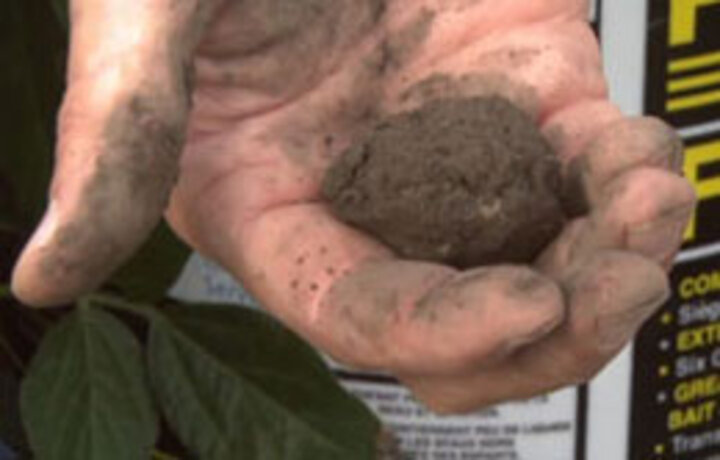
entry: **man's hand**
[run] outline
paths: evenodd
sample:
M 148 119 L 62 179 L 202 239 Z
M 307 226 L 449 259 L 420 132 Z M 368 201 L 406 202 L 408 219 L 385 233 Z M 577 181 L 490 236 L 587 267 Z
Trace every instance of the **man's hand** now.
M 664 270 L 670 267 L 694 203 L 693 190 L 679 175 L 682 146 L 669 127 L 654 119 L 624 118 L 608 100 L 597 43 L 585 21 L 586 3 L 580 0 L 346 0 L 176 1 L 74 0 L 72 9 L 73 29 L 68 89 L 61 112 L 57 164 L 47 216 L 15 268 L 13 287 L 18 296 L 31 305 L 46 306 L 65 302 L 97 286 L 136 249 L 164 213 L 183 240 L 229 269 L 270 311 L 320 348 L 349 365 L 391 372 L 407 383 L 424 402 L 437 411 L 465 411 L 501 401 L 526 397 L 589 379 L 623 347 L 669 293 Z M 382 116 L 410 109 L 436 98 L 499 94 L 515 102 L 535 119 L 564 162 L 569 180 L 589 203 L 590 211 L 572 222 L 533 266 L 495 266 L 460 272 L 447 266 L 397 259 L 387 247 L 334 219 L 319 198 L 319 184 L 330 161 Z

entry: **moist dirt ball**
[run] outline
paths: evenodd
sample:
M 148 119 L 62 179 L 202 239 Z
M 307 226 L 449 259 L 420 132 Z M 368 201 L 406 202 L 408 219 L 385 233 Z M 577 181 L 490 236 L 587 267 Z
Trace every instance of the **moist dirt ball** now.
M 531 262 L 559 232 L 565 220 L 560 198 L 561 182 L 560 164 L 550 146 L 539 132 L 531 118 L 507 100 L 499 97 L 475 97 L 436 100 L 414 111 L 395 115 L 384 120 L 337 158 L 325 175 L 322 191 L 334 214 L 343 221 L 364 231 L 385 243 L 403 258 L 440 262 L 463 268 L 506 262 L 517 263 Z

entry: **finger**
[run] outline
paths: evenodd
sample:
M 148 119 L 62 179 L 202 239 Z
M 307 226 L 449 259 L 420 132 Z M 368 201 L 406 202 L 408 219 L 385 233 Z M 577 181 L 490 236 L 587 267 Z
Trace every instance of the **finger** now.
M 228 223 L 216 228 L 241 229 L 241 233 L 217 231 L 213 242 L 207 242 L 203 249 L 221 261 L 235 275 L 242 278 L 254 295 L 276 315 L 317 346 L 344 363 L 361 368 L 409 372 L 450 372 L 471 362 L 488 364 L 523 343 L 545 334 L 562 320 L 563 311 L 562 294 L 555 283 L 529 268 L 505 267 L 477 270 L 462 274 L 451 268 L 435 264 L 396 260 L 386 248 L 332 218 L 325 207 L 317 204 L 303 204 L 270 210 L 257 219 L 239 226 Z
M 667 298 L 669 291 L 667 279 L 662 269 L 656 264 L 640 256 L 630 253 L 608 251 L 598 254 L 569 274 L 564 281 L 569 309 L 567 321 L 545 338 L 523 348 L 496 367 L 454 376 L 403 376 L 402 380 L 432 409 L 439 412 L 465 412 L 503 401 L 530 397 L 564 387 L 588 381 L 623 348 L 647 319 Z
M 428 281 L 428 277 L 419 275 L 429 269 L 446 271 L 447 268 L 414 262 L 394 261 L 364 266 L 336 284 L 323 301 L 327 312 L 343 306 L 343 310 L 357 319 L 356 324 L 372 324 L 376 327 L 366 327 L 363 340 L 384 345 L 384 360 L 375 362 L 365 362 L 363 368 L 376 366 L 400 374 L 450 374 L 470 368 L 488 367 L 502 359 L 520 346 L 534 341 L 546 335 L 562 321 L 564 315 L 562 294 L 555 283 L 527 267 L 515 266 L 496 266 L 476 269 Z M 368 311 L 381 311 L 381 315 L 366 316 Z M 343 320 L 342 316 L 337 316 L 336 321 Z
M 580 243 L 589 252 L 593 246 L 602 247 L 607 244 L 614 248 L 625 249 L 636 252 L 661 263 L 669 262 L 673 258 L 681 243 L 683 233 L 693 210 L 695 202 L 695 193 L 691 185 L 684 179 L 671 173 L 651 168 L 638 168 L 630 170 L 609 184 L 599 198 L 600 202 L 598 211 L 591 220 L 592 229 Z
M 177 159 L 182 146 L 189 101 L 190 54 L 210 9 L 201 6 L 212 2 L 139 1 L 135 2 L 74 0 L 71 10 L 73 28 L 68 73 L 68 87 L 61 110 L 58 129 L 57 160 L 46 215 L 17 263 L 13 277 L 13 290 L 23 302 L 37 306 L 62 304 L 95 287 L 132 254 L 160 219 L 177 174 Z
M 541 127 L 543 133 L 552 146 L 558 156 L 564 164 L 570 163 L 572 159 L 580 155 L 595 138 L 608 127 L 624 117 L 616 105 L 605 99 L 590 99 L 582 100 L 561 109 L 554 113 L 545 121 Z M 592 123 L 587 122 L 592 119 Z
M 582 155 L 577 156 L 570 166 L 570 176 L 574 176 L 578 179 L 591 206 L 599 201 L 608 183 L 625 172 L 637 167 L 654 167 L 681 174 L 683 142 L 671 127 L 659 119 L 650 117 L 638 117 L 636 118 L 623 118 L 605 126 L 588 146 Z
M 675 174 L 654 168 L 637 168 L 626 172 L 609 183 L 599 198 L 599 203 L 590 216 L 579 220 L 566 228 L 556 242 L 551 245 L 539 259 L 538 265 L 543 272 L 555 277 L 561 277 L 568 268 L 598 251 L 607 249 L 632 250 L 664 265 L 669 265 L 681 244 L 683 232 L 694 208 L 695 194 L 690 184 Z

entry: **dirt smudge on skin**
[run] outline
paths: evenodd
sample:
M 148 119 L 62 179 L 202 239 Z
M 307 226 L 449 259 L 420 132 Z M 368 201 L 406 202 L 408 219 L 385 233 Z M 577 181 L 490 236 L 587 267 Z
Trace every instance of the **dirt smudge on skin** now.
M 446 303 L 460 309 L 464 309 L 467 305 L 462 300 L 460 294 L 466 287 L 489 279 L 493 274 L 492 270 L 485 268 L 478 268 L 452 277 L 452 279 L 448 278 L 445 283 L 440 284 L 416 303 L 412 315 L 412 320 L 422 320 L 433 323 L 438 321 L 441 313 L 447 315 Z M 429 278 L 428 282 L 431 283 L 433 280 Z
M 523 298 L 537 292 L 546 290 L 548 285 L 548 281 L 540 275 L 531 271 L 520 273 L 512 280 L 512 289 L 519 297 Z
M 367 60 L 381 59 L 377 50 L 364 61 L 352 63 L 353 68 L 344 70 L 351 75 L 350 79 L 338 94 L 318 101 L 313 107 L 292 112 L 271 126 L 267 132 L 267 138 L 280 143 L 282 150 L 290 161 L 300 166 L 306 171 L 313 182 L 319 183 L 328 165 L 348 144 L 352 138 L 362 135 L 380 118 L 380 104 L 383 98 L 382 76 L 376 66 L 367 64 Z
M 260 0 L 249 2 L 228 2 L 216 17 L 211 32 L 199 48 L 200 55 L 211 59 L 215 70 L 205 75 L 209 80 L 223 81 L 222 76 L 228 73 L 233 75 L 232 84 L 274 96 L 293 95 L 316 83 L 317 79 L 333 67 L 335 61 L 379 23 L 385 10 L 385 0 Z M 288 75 L 294 76 L 290 81 Z
M 399 309 L 402 292 L 402 288 L 394 284 L 387 283 L 388 273 L 381 265 L 377 270 L 371 270 L 365 269 L 348 274 L 344 274 L 342 279 L 334 283 L 325 297 L 325 301 L 341 307 L 337 312 L 360 336 L 373 339 L 380 337 Z
M 149 88 L 144 88 L 118 107 L 107 123 L 100 154 L 76 153 L 90 158 L 88 167 L 94 170 L 80 193 L 73 220 L 65 223 L 56 231 L 53 249 L 42 255 L 40 267 L 47 277 L 80 289 L 94 288 L 137 250 L 159 221 L 168 203 L 170 192 L 178 177 L 178 160 L 184 140 L 185 118 L 188 108 L 186 77 L 180 76 L 169 91 L 164 88 L 159 91 Z
M 435 12 L 424 7 L 416 18 L 396 32 L 392 34 L 382 43 L 382 59 L 380 62 L 380 71 L 383 73 L 390 71 L 396 70 L 409 61 L 426 40 L 432 28 L 436 14 Z
M 263 136 L 271 142 L 279 142 L 287 158 L 307 171 L 312 182 L 318 184 L 328 164 L 338 155 L 351 139 L 367 130 L 379 116 L 380 104 L 384 96 L 383 82 L 388 54 L 388 46 L 367 46 L 363 41 L 378 28 L 382 27 L 386 1 L 370 0 L 363 3 L 362 13 L 359 17 L 349 16 L 343 20 L 370 21 L 363 27 L 356 26 L 358 35 L 344 45 L 335 42 L 331 49 L 316 43 L 283 60 L 302 58 L 300 73 L 292 71 L 278 72 L 281 85 L 288 85 L 287 75 L 294 75 L 293 81 L 302 78 L 302 73 L 311 70 L 318 72 L 318 79 L 313 84 L 315 93 L 308 93 L 301 109 L 291 111 L 271 125 Z M 408 54 L 421 38 L 430 16 L 421 14 L 421 18 L 393 41 L 394 52 Z M 336 63 L 333 68 L 323 68 L 313 65 L 314 54 L 323 49 L 321 56 L 333 61 L 333 53 L 337 54 Z M 323 85 L 332 85 L 336 87 L 331 97 L 323 94 Z M 323 82 L 321 72 L 327 73 L 332 82 Z M 332 21 L 335 27 L 341 27 L 339 19 Z M 348 5 L 340 9 L 333 3 L 333 10 L 349 9 Z M 352 49 L 360 52 L 354 54 L 347 52 Z

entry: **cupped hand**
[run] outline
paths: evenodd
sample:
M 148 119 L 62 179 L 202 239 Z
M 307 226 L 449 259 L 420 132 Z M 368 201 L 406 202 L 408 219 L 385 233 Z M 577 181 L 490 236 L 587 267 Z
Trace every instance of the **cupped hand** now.
M 17 264 L 12 287 L 24 302 L 40 307 L 62 303 L 96 287 L 138 247 L 164 213 L 177 233 L 195 249 L 224 265 L 267 309 L 325 352 L 353 367 L 391 372 L 411 387 L 417 396 L 436 411 L 462 412 L 509 399 L 523 398 L 587 380 L 617 354 L 668 295 L 666 275 L 695 202 L 692 188 L 679 175 L 682 147 L 672 130 L 657 119 L 624 117 L 608 100 L 598 45 L 585 19 L 587 6 L 582 0 L 260 0 L 256 1 L 184 0 L 74 0 L 67 90 L 60 116 L 56 168 L 47 215 Z M 489 266 L 462 272 L 439 264 L 399 259 L 379 242 L 335 219 L 319 196 L 320 183 L 330 162 L 381 117 L 415 108 L 435 98 L 492 95 L 507 97 L 533 117 L 562 160 L 571 190 L 588 203 L 588 212 L 572 220 L 533 266 Z

